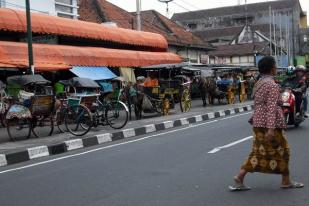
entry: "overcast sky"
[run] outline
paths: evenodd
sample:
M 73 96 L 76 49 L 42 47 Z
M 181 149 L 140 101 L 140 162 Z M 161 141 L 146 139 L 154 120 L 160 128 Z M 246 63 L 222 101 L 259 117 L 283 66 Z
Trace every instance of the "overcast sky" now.
M 238 4 L 238 0 L 174 0 L 173 2 L 169 3 L 170 17 L 174 13 L 190 11 L 220 7 L 225 6 L 237 5 Z M 163 3 L 161 3 L 157 0 L 141 0 L 142 2 L 142 10 L 147 10 L 152 9 L 156 10 L 165 15 L 166 13 L 166 5 Z M 110 2 L 128 11 L 135 11 L 136 9 L 136 0 L 107 0 Z M 303 10 L 308 12 L 309 10 L 309 0 L 300 0 Z M 268 0 L 247 0 L 247 3 L 264 2 Z M 245 4 L 245 0 L 240 0 L 241 4 Z

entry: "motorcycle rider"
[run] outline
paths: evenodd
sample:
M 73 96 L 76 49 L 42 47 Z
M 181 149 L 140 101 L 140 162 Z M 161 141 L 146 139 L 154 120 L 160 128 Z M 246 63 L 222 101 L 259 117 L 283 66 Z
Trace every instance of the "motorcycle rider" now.
M 287 86 L 288 85 L 294 92 L 296 104 L 296 113 L 299 115 L 301 111 L 301 104 L 303 100 L 305 92 L 306 92 L 306 81 L 307 81 L 305 73 L 306 71 L 305 67 L 301 65 L 299 65 L 295 68 L 294 73 L 295 74 L 289 77 L 284 81 L 282 85 L 285 86 Z

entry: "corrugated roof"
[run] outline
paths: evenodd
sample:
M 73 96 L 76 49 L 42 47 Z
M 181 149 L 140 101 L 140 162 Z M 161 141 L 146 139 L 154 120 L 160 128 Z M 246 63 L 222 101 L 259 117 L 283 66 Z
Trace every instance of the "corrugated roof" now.
M 35 44 L 33 45 L 34 55 L 34 64 L 36 69 L 44 71 L 67 69 L 73 66 L 99 66 L 122 67 L 140 67 L 158 64 L 175 63 L 179 63 L 183 60 L 178 55 L 166 52 L 147 52 L 127 50 L 107 49 L 105 48 L 89 47 L 63 46 L 59 45 Z M 28 57 L 27 44 L 25 43 L 12 42 L 0 41 L 0 64 L 2 67 L 19 68 L 28 68 Z
M 199 19 L 203 19 L 209 17 L 227 16 L 232 15 L 238 15 L 244 13 L 246 9 L 245 10 L 245 5 L 240 5 L 235 6 L 223 7 L 218 8 L 202 10 L 181 13 L 177 13 L 173 15 L 172 19 L 176 21 L 182 21 Z M 247 4 L 247 15 L 254 14 L 258 11 L 267 11 L 269 10 L 269 6 L 276 9 L 276 10 L 285 9 L 289 9 L 295 7 L 296 4 L 300 5 L 299 0 L 276 0 L 278 1 L 261 2 L 259 3 Z
M 220 45 L 216 47 L 216 50 L 212 51 L 209 52 L 209 55 L 216 56 L 224 56 L 226 57 L 231 56 L 235 56 L 252 55 L 256 51 L 263 54 L 267 54 L 268 46 L 268 44 L 264 42 L 260 43 L 248 43 L 244 44 L 224 45 Z
M 108 42 L 113 42 L 119 44 L 132 45 L 153 48 L 157 51 L 158 47 L 162 51 L 166 51 L 168 46 L 166 39 L 162 35 L 154 33 L 146 32 L 140 32 L 138 31 L 120 28 L 114 28 L 94 23 L 57 17 L 38 13 L 32 13 L 31 20 L 32 18 L 32 29 L 33 33 L 44 34 L 50 34 L 68 36 L 90 39 L 100 40 Z M 0 8 L 0 30 L 4 31 L 21 32 L 25 33 L 27 31 L 26 24 L 26 15 L 24 11 L 18 11 L 4 8 Z
M 193 33 L 195 34 L 206 41 L 210 41 L 216 39 L 223 39 L 230 40 L 234 39 L 237 35 L 239 35 L 242 30 L 243 30 L 244 26 L 237 26 L 235 27 L 229 27 L 214 29 L 210 29 L 202 31 L 197 31 Z M 250 27 L 253 32 L 256 31 L 260 31 L 261 33 L 267 37 L 269 36 L 269 24 L 257 24 L 253 25 L 250 25 Z M 279 30 L 279 28 L 277 27 L 275 28 Z

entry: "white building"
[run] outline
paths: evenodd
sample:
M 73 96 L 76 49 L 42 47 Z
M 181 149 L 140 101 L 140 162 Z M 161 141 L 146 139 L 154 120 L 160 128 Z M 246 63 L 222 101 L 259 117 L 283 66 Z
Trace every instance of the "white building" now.
M 56 0 L 54 1 L 55 6 L 55 10 L 57 14 L 57 16 L 62 17 L 76 19 L 78 18 L 78 0 Z
M 74 19 L 78 19 L 78 10 L 77 1 L 79 0 L 30 0 L 30 3 L 31 11 L 36 12 L 40 12 L 45 13 L 56 16 Z M 0 7 L 16 9 L 25 9 L 25 0 L 0 0 Z

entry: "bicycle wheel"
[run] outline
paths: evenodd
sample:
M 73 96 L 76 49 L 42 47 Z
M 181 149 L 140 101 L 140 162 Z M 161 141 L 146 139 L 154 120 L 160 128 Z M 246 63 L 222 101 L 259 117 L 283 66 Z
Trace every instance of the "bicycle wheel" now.
M 87 134 L 91 128 L 93 124 L 92 121 L 92 115 L 88 108 L 82 105 L 74 105 L 67 110 L 65 117 L 65 125 L 68 131 L 72 134 L 76 136 L 82 136 Z
M 31 123 L 29 119 L 21 119 L 13 118 L 15 119 L 7 120 L 7 131 L 9 136 L 12 142 L 13 141 L 29 139 L 31 132 Z
M 33 117 L 32 121 L 32 132 L 36 138 L 43 137 L 51 136 L 53 132 L 54 128 L 53 117 L 51 113 L 50 115 L 46 116 L 39 116 Z
M 127 123 L 128 119 L 128 109 L 126 105 L 122 102 L 120 101 L 116 101 L 118 102 L 111 102 L 107 108 L 106 110 L 105 117 L 107 122 L 110 126 L 111 127 L 115 129 L 120 129 L 124 127 Z
M 58 130 L 62 133 L 68 132 L 67 131 L 67 129 L 65 125 L 65 113 L 67 112 L 66 108 L 65 110 L 60 110 L 56 112 L 55 119 L 55 124 L 58 128 Z

